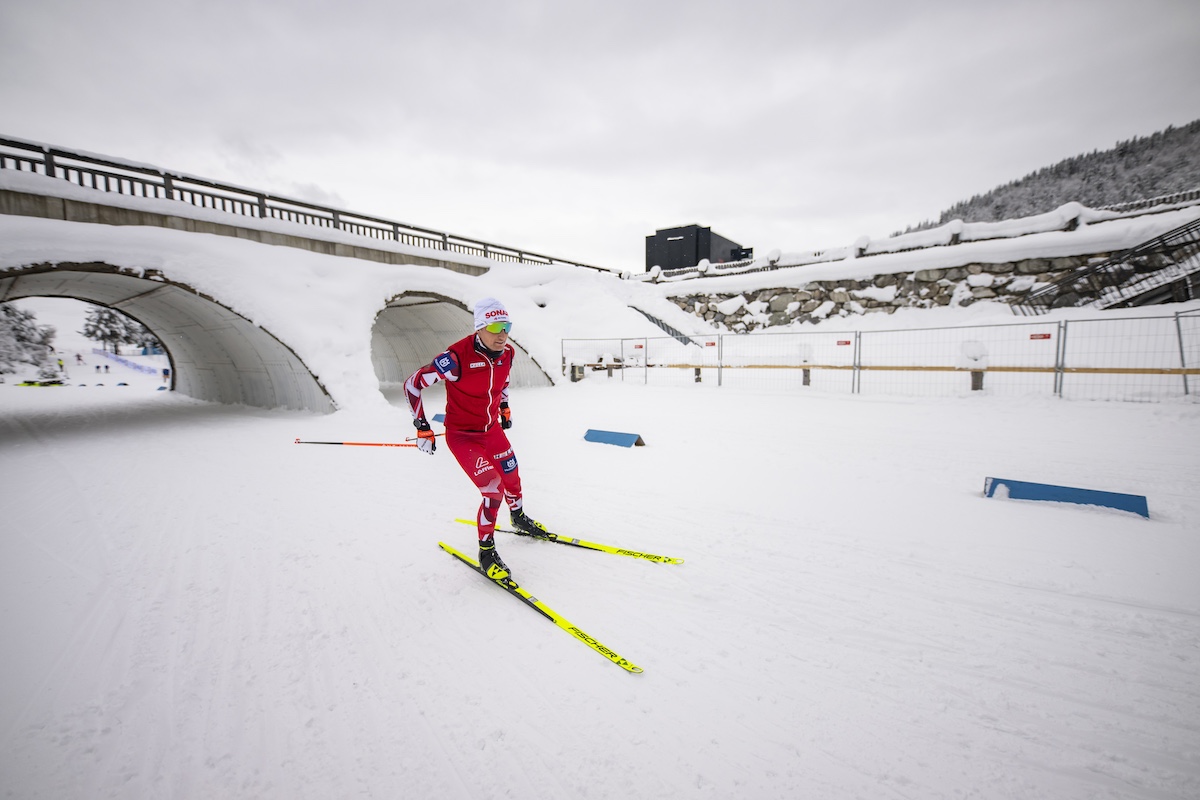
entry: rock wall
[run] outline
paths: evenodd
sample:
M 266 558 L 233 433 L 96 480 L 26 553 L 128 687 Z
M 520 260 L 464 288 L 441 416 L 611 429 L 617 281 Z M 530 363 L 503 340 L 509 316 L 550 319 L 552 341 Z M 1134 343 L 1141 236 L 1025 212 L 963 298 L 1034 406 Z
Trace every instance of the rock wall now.
M 743 294 L 681 293 L 670 298 L 683 310 L 693 313 L 720 328 L 737 333 L 855 314 L 892 313 L 898 308 L 965 307 L 984 299 L 1008 303 L 1015 302 L 1033 289 L 1043 286 L 1080 267 L 1105 261 L 1110 253 L 993 264 L 971 264 L 954 268 L 921 270 L 906 274 L 881 274 L 869 279 L 812 281 L 801 287 L 770 288 Z

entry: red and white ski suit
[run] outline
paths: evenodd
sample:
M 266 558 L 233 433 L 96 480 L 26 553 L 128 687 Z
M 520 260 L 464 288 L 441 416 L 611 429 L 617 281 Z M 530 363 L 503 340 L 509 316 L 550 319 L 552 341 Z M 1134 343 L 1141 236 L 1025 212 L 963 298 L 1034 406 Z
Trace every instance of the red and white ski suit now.
M 409 377 L 404 383 L 405 393 L 414 419 L 425 419 L 421 392 L 441 380 L 446 383 L 445 443 L 483 497 L 477 516 L 478 535 L 481 542 L 492 538 L 502 498 L 513 511 L 521 508 L 522 496 L 518 465 L 510 443 L 499 422 L 500 402 L 507 402 L 509 377 L 515 350 L 509 343 L 498 353 L 487 350 L 472 333 L 451 346 Z

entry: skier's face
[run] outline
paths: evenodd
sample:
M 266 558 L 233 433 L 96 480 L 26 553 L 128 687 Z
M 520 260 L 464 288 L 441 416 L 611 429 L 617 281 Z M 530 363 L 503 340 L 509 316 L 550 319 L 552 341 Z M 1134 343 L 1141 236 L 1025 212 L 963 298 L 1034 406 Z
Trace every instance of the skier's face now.
M 481 342 L 488 350 L 495 351 L 502 350 L 508 339 L 508 331 L 502 331 L 498 333 L 493 333 L 487 330 L 487 328 L 483 328 L 476 332 Z

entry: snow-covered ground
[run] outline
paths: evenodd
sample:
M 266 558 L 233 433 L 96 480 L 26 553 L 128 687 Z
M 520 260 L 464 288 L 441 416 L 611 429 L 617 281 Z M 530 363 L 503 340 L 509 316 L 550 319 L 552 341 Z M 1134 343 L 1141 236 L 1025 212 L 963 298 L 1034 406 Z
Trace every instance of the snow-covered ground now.
M 680 567 L 504 537 L 499 547 L 520 582 L 581 628 L 646 670 L 631 676 L 439 551 L 439 539 L 470 550 L 476 534 L 453 518 L 473 514 L 478 494 L 446 451 L 431 458 L 409 449 L 295 445 L 304 440 L 397 441 L 411 433 L 407 412 L 391 406 L 318 415 L 205 404 L 131 380 L 129 387 L 0 388 L 4 536 L 0 540 L 0 796 L 8 798 L 794 798 L 1194 798 L 1200 795 L 1200 483 L 1200 408 L 1192 404 L 1120 404 L 984 397 L 912 401 L 855 396 L 650 387 L 590 377 L 582 383 L 515 391 L 513 431 L 531 513 L 558 529 L 590 539 L 687 559 Z M 1092 508 L 982 498 L 987 475 L 1147 494 L 1152 519 Z M 587 427 L 640 432 L 648 446 L 628 449 L 582 441 Z
M 474 513 L 479 495 L 446 451 L 430 458 L 410 449 L 296 445 L 294 441 L 398 441 L 412 433 L 408 412 L 383 400 L 370 367 L 370 320 L 398 291 L 429 291 L 465 302 L 496 293 L 515 311 L 514 337 L 543 363 L 557 364 L 563 337 L 644 336 L 657 330 L 627 306 L 639 302 L 689 332 L 705 326 L 664 299 L 664 289 L 558 267 L 499 266 L 480 279 L 428 268 L 373 265 L 220 236 L 0 217 L 0 267 L 92 259 L 132 269 L 152 268 L 218 298 L 289 343 L 340 402 L 331 416 L 212 405 L 160 390 L 161 378 L 114 365 L 99 388 L 89 342 L 58 339 L 73 386 L 39 388 L 0 384 L 0 641 L 0 797 L 9 798 L 854 798 L 1188 798 L 1200 797 L 1200 406 L 1188 401 L 1129 404 L 996 395 L 926 399 L 704 386 L 648 386 L 592 373 L 582 382 L 513 392 L 514 439 L 531 514 L 566 534 L 687 560 L 679 567 L 512 538 L 499 543 L 518 580 L 579 627 L 646 670 L 631 676 L 439 551 L 439 539 L 470 551 L 475 532 L 453 520 Z M 1152 519 L 1092 508 L 982 498 L 987 475 L 1148 495 Z M 966 325 L 1013 319 L 1005 308 L 979 302 L 969 308 L 892 314 L 889 326 Z M 584 442 L 586 428 L 639 432 L 648 446 L 628 449 Z M 33 300 L 41 322 L 77 331 L 46 299 Z M 720 277 L 722 290 L 750 290 L 759 276 Z M 822 330 L 876 323 L 831 319 Z

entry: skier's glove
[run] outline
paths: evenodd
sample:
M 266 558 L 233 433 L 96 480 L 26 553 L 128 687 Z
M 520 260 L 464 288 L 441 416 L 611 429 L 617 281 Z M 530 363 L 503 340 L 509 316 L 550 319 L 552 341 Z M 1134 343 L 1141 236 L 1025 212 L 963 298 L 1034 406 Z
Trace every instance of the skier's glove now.
M 508 429 L 512 427 L 511 413 L 509 405 L 507 402 L 501 402 L 500 407 L 500 422 L 502 429 Z
M 414 425 L 417 430 L 417 446 L 420 451 L 432 455 L 436 450 L 436 440 L 435 435 L 431 429 L 429 424 L 424 418 L 414 420 Z

